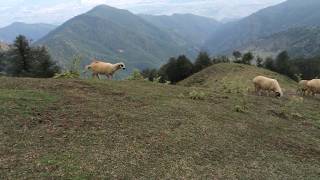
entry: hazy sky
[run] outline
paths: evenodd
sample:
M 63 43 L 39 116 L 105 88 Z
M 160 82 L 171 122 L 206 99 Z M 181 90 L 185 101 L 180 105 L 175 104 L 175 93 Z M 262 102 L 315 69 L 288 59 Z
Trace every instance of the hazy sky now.
M 219 20 L 224 19 L 231 19 L 246 16 L 262 8 L 285 1 L 286 0 L 0 0 L 0 27 L 4 26 L 17 21 L 31 23 L 41 22 L 59 24 L 74 16 L 85 12 L 97 5 L 104 4 L 120 8 L 127 9 L 135 13 L 156 14 L 188 13 L 192 13 L 200 15 L 212 17 Z

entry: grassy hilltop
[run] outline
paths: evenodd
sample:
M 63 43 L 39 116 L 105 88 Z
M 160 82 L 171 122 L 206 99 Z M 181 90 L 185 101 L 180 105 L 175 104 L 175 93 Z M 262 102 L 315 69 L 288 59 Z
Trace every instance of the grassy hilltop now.
M 40 178 L 57 177 L 85 179 L 90 177 L 126 179 L 130 178 L 147 179 L 183 178 L 236 179 L 318 179 L 320 172 L 320 125 L 319 98 L 301 98 L 290 94 L 281 99 L 255 96 L 247 91 L 253 75 L 263 74 L 272 75 L 267 71 L 250 66 L 227 64 L 218 64 L 205 70 L 176 86 L 156 84 L 148 82 L 130 81 L 67 80 L 41 79 L 0 78 L 0 163 L 0 179 Z M 284 77 L 274 74 L 289 92 L 294 92 L 296 83 Z M 189 95 L 192 91 L 205 93 L 203 100 L 195 100 Z M 198 78 L 197 85 L 191 81 Z

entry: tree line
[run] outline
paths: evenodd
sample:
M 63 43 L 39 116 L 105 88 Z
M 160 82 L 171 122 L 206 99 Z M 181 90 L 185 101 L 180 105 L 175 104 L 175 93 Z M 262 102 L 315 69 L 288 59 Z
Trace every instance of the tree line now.
M 53 77 L 56 73 L 60 72 L 60 68 L 52 59 L 46 48 L 43 46 L 31 46 L 31 41 L 24 36 L 20 34 L 15 40 L 11 47 L 8 51 L 2 52 L 0 54 L 0 73 L 8 76 L 21 77 L 47 78 Z
M 170 82 L 171 84 L 175 84 L 180 81 L 214 64 L 221 63 L 230 63 L 230 62 L 249 65 L 254 65 L 260 68 L 268 69 L 287 76 L 296 81 L 298 81 L 301 79 L 307 79 L 320 78 L 320 57 L 310 58 L 290 58 L 287 51 L 280 52 L 275 58 L 271 57 L 263 58 L 258 56 L 254 56 L 252 52 L 247 52 L 243 54 L 238 51 L 232 52 L 233 58 L 225 56 L 219 56 L 211 58 L 210 57 L 207 52 L 200 52 L 193 64 L 192 61 L 184 55 L 181 55 L 176 58 L 174 57 L 170 58 L 167 63 L 158 69 L 146 69 L 141 72 L 142 76 L 150 81 L 154 81 L 156 80 L 161 83 Z

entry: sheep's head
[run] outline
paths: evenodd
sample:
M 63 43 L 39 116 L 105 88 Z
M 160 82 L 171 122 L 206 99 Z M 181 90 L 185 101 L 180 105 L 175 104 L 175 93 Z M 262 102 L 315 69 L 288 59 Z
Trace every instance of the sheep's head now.
M 118 69 L 126 70 L 126 67 L 124 63 L 117 63 Z

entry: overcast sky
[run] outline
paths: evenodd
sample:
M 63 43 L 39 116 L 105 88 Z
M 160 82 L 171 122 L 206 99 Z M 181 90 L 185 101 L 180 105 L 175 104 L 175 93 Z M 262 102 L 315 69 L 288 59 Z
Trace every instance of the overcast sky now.
M 0 28 L 13 22 L 22 22 L 33 23 L 42 22 L 46 23 L 59 24 L 74 16 L 85 12 L 97 5 L 101 4 L 105 4 L 116 7 L 129 10 L 135 13 L 156 14 L 190 13 L 212 17 L 219 20 L 224 19 L 231 19 L 244 17 L 256 11 L 265 7 L 277 4 L 286 0 L 0 0 Z

